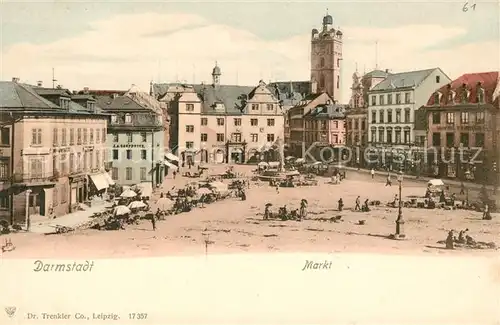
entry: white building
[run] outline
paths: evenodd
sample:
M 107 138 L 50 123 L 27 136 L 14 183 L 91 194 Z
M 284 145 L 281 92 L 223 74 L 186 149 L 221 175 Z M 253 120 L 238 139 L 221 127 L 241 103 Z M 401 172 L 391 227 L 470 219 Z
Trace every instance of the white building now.
M 415 141 L 414 123 L 415 121 L 415 111 L 423 105 L 425 105 L 430 95 L 442 86 L 450 82 L 450 78 L 439 68 L 434 68 L 425 70 L 406 72 L 393 74 L 389 74 L 385 80 L 379 83 L 368 92 L 368 141 L 372 146 L 387 147 L 391 147 L 396 146 L 404 148 L 413 145 Z

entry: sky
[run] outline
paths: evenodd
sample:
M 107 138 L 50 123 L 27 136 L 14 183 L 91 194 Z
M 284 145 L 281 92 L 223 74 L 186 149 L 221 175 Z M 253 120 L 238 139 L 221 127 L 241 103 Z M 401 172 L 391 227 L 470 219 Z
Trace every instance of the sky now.
M 76 91 L 84 88 L 126 90 L 134 84 L 147 92 L 150 82 L 211 82 L 211 72 L 216 60 L 222 71 L 221 84 L 257 85 L 260 80 L 268 81 L 310 80 L 310 38 L 312 28 L 320 29 L 326 10 L 334 19 L 334 27 L 343 31 L 344 38 L 341 83 L 343 101 L 348 102 L 353 74 L 357 68 L 360 73 L 378 68 L 399 72 L 439 67 L 452 79 L 466 73 L 500 70 L 500 2 L 469 1 L 464 12 L 465 1 L 326 1 L 322 2 L 248 1 L 186 1 L 182 2 L 152 1 L 4 1 L 0 2 L 0 80 L 9 80 L 16 76 L 23 82 L 34 84 L 39 80 L 47 86 L 52 86 L 52 68 L 55 73 L 56 84 Z

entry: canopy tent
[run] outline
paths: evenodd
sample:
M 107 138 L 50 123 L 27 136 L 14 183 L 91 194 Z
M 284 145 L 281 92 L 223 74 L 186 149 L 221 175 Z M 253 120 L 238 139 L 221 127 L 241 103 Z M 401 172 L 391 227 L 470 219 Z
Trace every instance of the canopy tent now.
M 287 171 L 286 176 L 294 176 L 301 175 L 299 174 L 301 173 L 296 170 L 292 171 L 288 172 Z
M 144 202 L 140 201 L 135 201 L 131 202 L 128 206 L 129 209 L 133 209 L 142 208 L 146 207 L 146 204 Z
M 303 158 L 299 158 L 295 160 L 295 163 L 305 163 L 305 159 Z
M 265 167 L 269 166 L 269 164 L 265 162 L 261 161 L 263 162 L 259 162 L 258 165 L 260 167 Z
M 107 179 L 103 173 L 99 174 L 90 175 L 90 178 L 98 191 L 100 191 L 109 187 L 110 184 L 109 183 L 107 180 Z
M 121 205 L 116 207 L 115 206 L 114 213 L 117 216 L 129 214 L 131 211 L 127 206 Z
M 152 195 L 153 190 L 152 189 L 152 184 L 149 182 L 142 182 L 144 183 L 140 183 L 135 186 L 138 192 L 140 192 L 140 195 L 143 197 L 151 197 Z
M 269 162 L 269 166 L 272 167 L 279 167 L 280 163 L 281 162 L 272 161 L 274 162 Z
M 428 181 L 428 185 L 435 186 L 443 186 L 445 185 L 443 181 L 440 179 L 432 179 Z
M 164 198 L 159 198 L 157 202 L 156 203 L 156 207 L 161 210 L 164 211 L 169 209 L 173 207 L 174 203 L 175 202 L 169 199 L 170 198 L 162 197 Z
M 171 153 L 166 153 L 165 156 L 166 159 L 173 161 L 179 161 L 179 158 Z
M 137 196 L 137 193 L 129 189 L 127 190 L 125 190 L 120 196 L 120 197 L 125 198 L 129 198 Z
M 209 189 L 205 187 L 201 188 L 200 187 L 197 191 L 197 194 L 201 195 L 206 194 L 212 194 L 213 192 Z

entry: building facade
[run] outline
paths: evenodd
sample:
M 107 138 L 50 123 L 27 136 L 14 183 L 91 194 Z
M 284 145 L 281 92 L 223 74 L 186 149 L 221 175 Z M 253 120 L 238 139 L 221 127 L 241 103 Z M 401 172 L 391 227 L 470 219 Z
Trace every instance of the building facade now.
M 93 99 L 74 98 L 86 106 L 80 105 L 72 100 L 72 95 L 68 90 L 42 88 L 19 83 L 17 78 L 11 82 L 0 82 L 0 88 L 2 93 L 1 108 L 10 113 L 1 115 L 2 125 L 0 159 L 2 163 L 0 167 L 0 217 L 8 220 L 12 223 L 24 223 L 26 214 L 49 217 L 63 215 L 73 211 L 78 204 L 86 202 L 91 195 L 100 193 L 113 183 L 109 181 L 105 171 L 106 149 L 107 116 L 100 113 Z M 92 179 L 99 179 L 106 187 L 97 189 Z
M 374 167 L 380 167 L 384 166 L 390 170 L 407 168 L 405 161 L 400 159 L 393 159 L 394 156 L 406 156 L 415 143 L 414 126 L 414 115 L 416 110 L 427 102 L 429 95 L 442 86 L 450 82 L 449 77 L 445 75 L 440 68 L 393 74 L 389 74 L 383 81 L 379 83 L 368 92 L 368 124 L 369 128 L 368 143 L 372 146 L 378 148 L 379 159 L 369 158 L 378 161 Z
M 317 82 L 318 92 L 326 92 L 338 103 L 342 103 L 341 90 L 341 76 L 343 48 L 343 33 L 339 30 L 333 29 L 333 17 L 327 14 L 323 18 L 323 22 L 321 32 L 317 29 L 312 29 L 311 42 L 311 81 Z
M 284 115 L 283 104 L 286 96 L 281 95 L 277 86 L 269 86 L 261 80 L 257 86 L 251 87 L 247 86 L 225 85 L 221 84 L 221 69 L 217 64 L 212 71 L 212 85 L 161 85 L 165 94 L 159 96 L 160 100 L 168 102 L 170 119 L 170 147 L 181 159 L 184 164 L 191 162 L 229 162 L 240 163 L 260 160 L 265 152 L 277 151 L 276 144 L 279 138 L 283 142 L 284 134 Z
M 111 178 L 119 185 L 132 185 L 145 182 L 150 182 L 154 188 L 163 182 L 166 172 L 164 164 L 164 133 L 162 113 L 155 105 L 147 105 L 133 93 L 128 92 L 122 95 L 113 94 L 97 97 L 98 104 L 110 117 L 107 136 L 108 158 L 111 163 Z
M 472 179 L 491 184 L 498 184 L 498 172 L 497 167 L 500 155 L 498 143 L 500 132 L 499 128 L 500 124 L 499 103 L 500 85 L 498 72 L 464 74 L 452 82 L 442 87 L 432 94 L 423 108 L 427 113 L 427 146 L 429 150 L 427 164 L 430 172 L 439 177 L 466 179 Z

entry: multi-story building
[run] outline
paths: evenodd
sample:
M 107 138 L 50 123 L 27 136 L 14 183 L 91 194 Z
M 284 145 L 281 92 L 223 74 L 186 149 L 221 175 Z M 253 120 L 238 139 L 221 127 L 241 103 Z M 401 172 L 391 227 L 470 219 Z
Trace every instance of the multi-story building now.
M 304 117 L 306 115 L 312 110 L 321 105 L 324 105 L 328 103 L 333 103 L 333 99 L 325 92 L 317 94 L 311 94 L 307 96 L 295 106 L 289 109 L 287 113 L 290 124 L 290 133 L 289 154 L 298 157 L 303 157 L 303 156 L 307 150 L 306 143 L 306 121 Z
M 499 105 L 500 85 L 499 72 L 465 74 L 452 82 L 440 88 L 431 95 L 423 108 L 427 113 L 427 129 L 428 166 L 435 171 L 436 176 L 462 179 L 471 178 L 484 182 L 496 184 L 498 173 L 497 166 L 499 162 L 500 155 L 498 142 L 500 137 L 500 120 Z
M 0 159 L 0 218 L 8 219 L 12 223 L 16 222 L 20 223 L 24 222 L 26 213 L 44 216 L 57 216 L 72 212 L 76 205 L 86 201 L 92 194 L 101 192 L 113 183 L 105 173 L 107 116 L 100 113 L 93 99 L 84 100 L 80 98 L 75 99 L 86 106 L 80 105 L 72 100 L 72 95 L 68 90 L 36 87 L 20 83 L 15 77 L 12 82 L 0 82 L 0 90 L 2 97 L 0 102 L 2 111 L 9 113 L 0 115 L 2 125 Z
M 255 87 L 221 84 L 221 69 L 217 64 L 212 71 L 212 85 L 165 85 L 164 89 L 165 93 L 159 96 L 160 100 L 168 102 L 171 127 L 170 148 L 178 154 L 184 163 L 197 161 L 206 162 L 247 162 L 252 159 L 260 159 L 262 154 L 266 152 L 272 156 L 277 154 L 276 144 L 284 139 L 284 124 L 283 101 L 279 99 L 279 91 L 274 90 L 262 81 Z
M 317 105 L 303 116 L 304 122 L 304 142 L 308 152 L 317 160 L 326 161 L 333 161 L 333 159 L 339 159 L 340 150 L 331 150 L 343 148 L 345 144 L 345 106 L 336 104 L 328 100 L 327 102 Z
M 151 182 L 153 188 L 162 183 L 166 173 L 166 169 L 164 165 L 164 143 L 162 113 L 157 104 L 149 104 L 135 92 L 128 92 L 122 95 L 112 94 L 108 96 L 97 96 L 98 106 L 102 108 L 104 112 L 110 115 L 110 122 L 108 126 L 107 143 L 109 150 L 108 158 L 112 164 L 111 171 L 111 177 L 118 185 L 132 185 L 144 182 Z
M 369 96 L 368 109 L 368 122 L 369 128 L 368 141 L 371 145 L 379 148 L 378 167 L 383 165 L 390 169 L 401 169 L 406 167 L 405 162 L 400 159 L 391 159 L 395 154 L 405 156 L 413 145 L 415 141 L 414 132 L 414 112 L 427 102 L 429 95 L 442 86 L 450 82 L 449 77 L 439 68 L 391 74 L 368 92 Z
M 341 92 L 341 78 L 343 47 L 343 34 L 340 30 L 336 30 L 332 27 L 334 22 L 332 16 L 328 14 L 323 17 L 323 22 L 321 32 L 313 28 L 311 38 L 311 81 L 317 82 L 318 91 L 327 93 L 338 103 L 342 103 Z

